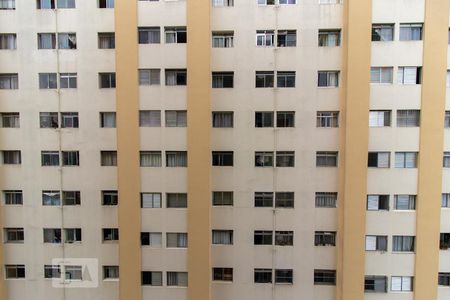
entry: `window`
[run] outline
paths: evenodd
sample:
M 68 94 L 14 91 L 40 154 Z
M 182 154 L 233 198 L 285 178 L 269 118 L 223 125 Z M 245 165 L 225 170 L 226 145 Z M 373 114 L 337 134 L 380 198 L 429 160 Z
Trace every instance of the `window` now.
M 166 247 L 169 248 L 187 248 L 188 246 L 188 234 L 186 233 L 167 233 L 166 236 Z
M 319 167 L 337 167 L 338 159 L 338 152 L 322 152 L 318 151 L 320 152 L 316 152 L 316 166 Z
M 14 10 L 15 8 L 15 0 L 0 0 L 0 10 Z
M 57 0 L 57 7 L 60 8 L 75 8 L 75 0 Z
M 162 156 L 161 151 L 141 151 L 140 154 L 140 166 L 143 167 L 161 167 L 162 165 Z
M 371 67 L 371 83 L 376 84 L 392 84 L 393 82 L 393 67 Z
M 264 127 L 273 127 L 274 125 L 274 113 L 272 112 L 255 112 L 255 127 L 259 128 Z
M 64 89 L 65 88 L 77 88 L 77 73 L 60 73 L 60 88 Z
M 277 151 L 276 154 L 276 167 L 294 167 L 295 165 L 295 152 L 293 151 Z
M 442 193 L 441 203 L 441 207 L 444 208 L 450 208 L 450 193 Z
M 57 151 L 41 151 L 41 165 L 44 166 L 59 166 L 60 162 L 59 161 L 59 152 Z
M 213 198 L 212 201 L 213 206 L 233 206 L 233 192 L 223 191 L 214 191 L 212 197 Z
M 391 111 L 385 110 L 382 110 L 378 111 L 370 111 L 369 114 L 369 127 L 387 127 L 391 125 Z
M 0 89 L 18 89 L 18 74 L 0 74 Z
M 318 74 L 318 87 L 338 87 L 339 83 L 339 71 L 319 71 Z
M 293 246 L 294 232 L 292 231 L 275 231 L 275 245 L 280 246 Z
M 275 272 L 275 283 L 278 284 L 292 284 L 293 282 L 293 270 L 291 269 L 276 269 Z
M 21 151 L 15 150 L 9 150 L 7 151 L 2 151 L 3 157 L 3 164 L 21 164 Z
M 116 128 L 116 112 L 100 112 L 100 127 L 103 128 Z
M 416 199 L 416 195 L 394 195 L 394 209 L 399 210 L 414 210 L 415 208 Z
M 119 279 L 119 266 L 103 266 L 103 279 L 106 280 Z
M 277 46 L 280 47 L 296 47 L 296 30 L 278 30 L 277 35 Z M 283 1 L 284 0 L 279 0 L 281 5 L 281 1 Z
M 118 241 L 119 239 L 119 229 L 115 228 L 103 228 L 102 230 L 103 238 L 103 242 L 114 241 Z
M 234 6 L 234 0 L 212 0 L 212 3 L 213 7 L 229 7 Z
M 77 46 L 76 33 L 58 33 L 58 48 L 61 49 L 77 49 Z
M 397 110 L 397 127 L 416 127 L 420 126 L 420 110 Z
M 422 40 L 422 32 L 423 24 L 415 23 L 417 24 L 411 23 L 404 23 L 400 24 L 400 41 L 417 41 Z
M 212 47 L 215 48 L 230 48 L 234 47 L 234 32 L 232 31 L 223 31 L 219 32 L 215 31 L 217 32 L 212 32 Z M 215 1 L 222 1 L 220 0 L 212 0 Z
M 448 89 L 450 86 L 450 70 L 447 70 L 446 86 Z
M 68 228 L 64 229 L 64 242 L 67 243 L 71 243 L 80 242 L 82 241 L 82 237 L 81 230 L 80 228 Z
M 414 252 L 414 247 L 415 237 L 413 236 L 393 236 L 393 247 L 392 251 L 401 252 Z
M 278 0 L 278 3 L 281 4 L 296 4 L 296 0 Z
M 98 48 L 101 49 L 115 49 L 115 33 L 113 32 L 99 32 L 98 35 Z
M 187 111 L 183 110 L 176 111 L 174 110 L 169 110 L 171 111 L 166 111 L 165 114 L 166 127 L 186 127 L 187 125 Z
M 16 279 L 25 278 L 25 265 L 5 265 L 5 275 L 6 279 Z
M 141 208 L 161 208 L 161 193 L 141 193 Z
M 141 281 L 142 285 L 157 286 L 162 286 L 162 272 L 156 271 L 158 272 L 152 271 L 142 271 L 141 274 Z
M 440 250 L 448 250 L 450 245 L 450 233 L 440 233 Z
M 157 110 L 151 110 L 149 111 L 140 111 L 139 114 L 139 126 L 142 127 L 160 127 L 161 125 L 161 112 Z
M 336 242 L 336 232 L 315 231 L 315 246 L 335 246 Z
M 18 190 L 6 190 L 2 192 L 4 196 L 5 205 L 23 205 L 23 196 L 22 191 Z
M 57 206 L 61 205 L 60 191 L 55 191 L 47 190 L 42 192 L 42 205 L 45 206 Z
M 273 167 L 273 163 L 274 153 L 272 152 L 255 152 L 255 167 Z
M 257 283 L 272 283 L 272 269 L 254 269 L 254 282 Z
M 450 286 L 450 273 L 446 273 L 440 272 L 438 275 L 438 285 L 441 286 Z
M 274 197 L 273 192 L 256 192 L 255 191 L 254 196 L 255 207 L 273 207 L 273 199 Z
M 15 112 L 11 112 L 9 113 L 0 113 L 0 117 L 1 125 L 2 128 L 19 128 L 20 126 L 20 114 Z
M 116 206 L 118 203 L 118 192 L 116 191 L 102 191 L 102 205 L 107 206 Z
M 185 151 L 166 151 L 166 167 L 187 167 L 187 152 Z
M 83 279 L 82 270 L 82 266 L 76 265 L 66 265 L 64 269 L 65 279 L 67 281 L 82 281 Z
M 396 152 L 395 155 L 395 168 L 416 168 L 417 166 L 417 159 L 418 153 L 416 152 Z
M 386 293 L 387 291 L 387 277 L 385 276 L 376 276 L 366 275 L 365 277 L 364 288 L 365 292 L 380 293 Z
M 403 85 L 417 84 L 421 84 L 421 74 L 422 68 L 420 67 L 400 67 L 398 68 L 397 77 L 397 83 Z
M 188 273 L 186 272 L 167 272 L 167 286 L 176 286 L 187 287 L 188 285 Z
M 339 112 L 335 111 L 318 111 L 317 114 L 317 120 L 316 125 L 317 127 L 330 128 L 339 127 Z
M 78 128 L 79 126 L 79 120 L 78 113 L 76 112 L 62 112 L 61 115 L 61 127 L 64 128 Z
M 314 284 L 317 285 L 336 285 L 336 271 L 334 270 L 314 270 Z
M 142 85 L 160 85 L 160 69 L 140 69 L 139 72 L 139 84 Z
M 277 74 L 277 87 L 280 88 L 284 88 L 295 87 L 295 71 L 278 71 Z
M 12 50 L 16 49 L 16 41 L 17 37 L 16 34 L 8 33 L 3 33 L 5 34 L 0 34 L 0 49 L 4 50 L 9 49 L 7 50 Z
M 212 124 L 213 128 L 233 128 L 233 121 L 234 113 L 232 112 L 212 112 Z
M 57 87 L 57 74 L 55 73 L 39 73 L 39 88 L 42 89 L 56 89 Z
M 186 43 L 187 41 L 187 36 L 186 27 L 165 27 L 165 42 L 166 44 L 177 43 Z
M 443 159 L 443 167 L 445 168 L 449 168 L 450 166 L 450 152 L 444 152 Z
M 40 115 L 40 128 L 57 128 L 59 127 L 58 120 L 58 113 L 56 112 L 40 112 L 39 117 Z
M 340 46 L 340 40 L 341 30 L 339 29 L 321 29 L 319 30 L 318 39 L 318 43 L 319 47 L 333 47 Z
M 390 152 L 369 152 L 368 155 L 368 167 L 383 168 L 389 168 L 390 166 Z
M 22 228 L 6 228 L 5 227 L 4 232 L 5 243 L 23 243 L 24 241 L 24 229 Z
M 213 151 L 212 154 L 212 165 L 215 166 L 233 166 L 233 151 Z
M 77 151 L 62 151 L 62 165 L 65 166 L 79 166 L 79 152 Z
M 254 245 L 272 245 L 272 241 L 273 233 L 272 231 L 256 230 L 255 232 L 254 230 Z
M 116 86 L 116 74 L 114 73 L 99 73 L 99 87 L 102 88 L 115 88 Z
M 57 228 L 44 228 L 43 231 L 43 239 L 44 243 L 52 243 L 56 244 L 61 243 L 62 239 L 61 238 L 61 229 Z
M 61 267 L 58 265 L 44 265 L 44 278 L 49 279 L 55 278 L 60 279 L 61 277 Z
M 256 35 L 256 45 L 261 47 L 264 46 L 274 46 L 275 42 L 275 35 L 274 30 L 257 30 Z
M 98 8 L 114 8 L 114 0 L 98 0 Z
M 368 195 L 367 198 L 367 210 L 370 211 L 389 210 L 389 195 Z
M 256 71 L 256 78 L 255 76 L 256 82 L 256 88 L 273 88 L 274 86 L 274 72 L 272 71 Z
M 101 151 L 101 166 L 117 166 L 117 151 Z
M 295 112 L 291 111 L 278 111 L 277 114 L 277 127 L 282 128 L 290 127 L 294 127 L 295 125 Z
M 319 4 L 340 4 L 341 2 L 341 0 L 319 0 Z
M 141 245 L 146 246 L 148 246 L 160 248 L 162 244 L 162 233 L 158 232 L 141 232 Z
M 294 192 L 276 192 L 275 195 L 275 207 L 280 208 L 293 208 L 294 206 Z
M 78 191 L 63 191 L 62 193 L 62 197 L 63 205 L 79 205 L 81 204 L 80 197 L 80 192 Z
M 234 82 L 234 72 L 212 72 L 212 88 L 233 88 Z
M 319 208 L 333 208 L 337 207 L 337 193 L 335 192 L 316 192 L 315 195 L 315 207 Z
M 233 281 L 233 269 L 231 268 L 213 268 L 213 280 L 216 281 Z
M 187 194 L 185 193 L 168 193 L 166 194 L 166 198 L 167 204 L 166 202 L 167 208 L 187 208 Z
M 373 24 L 372 27 L 372 41 L 393 41 L 394 37 L 394 24 Z
M 232 245 L 233 243 L 233 230 L 212 230 L 212 244 L 219 245 Z
M 256 0 L 258 1 L 258 5 L 275 5 L 276 0 Z
M 139 44 L 159 44 L 160 42 L 160 28 L 158 27 L 139 27 L 138 30 L 138 36 Z
M 56 34 L 54 33 L 38 33 L 38 49 L 56 49 Z
M 387 251 L 387 236 L 385 235 L 366 235 L 366 251 Z
M 186 69 L 166 69 L 165 72 L 165 80 L 166 86 L 185 86 L 187 83 L 187 73 Z

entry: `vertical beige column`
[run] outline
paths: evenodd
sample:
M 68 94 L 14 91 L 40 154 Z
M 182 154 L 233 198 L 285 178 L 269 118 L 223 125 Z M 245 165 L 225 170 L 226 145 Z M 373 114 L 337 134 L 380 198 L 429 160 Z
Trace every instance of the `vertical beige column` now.
M 343 35 L 343 49 L 344 53 L 341 76 L 341 90 L 340 156 L 339 219 L 338 233 L 337 300 L 364 300 L 365 245 L 365 222 L 367 183 L 368 131 L 368 122 L 370 91 L 371 40 L 372 4 L 371 0 L 347 0 L 343 2 L 345 7 Z
M 210 0 L 188 0 L 187 5 L 187 63 L 188 77 L 187 81 L 188 148 L 188 236 L 189 240 L 188 251 L 188 272 L 189 276 L 188 295 L 189 300 L 210 300 L 211 270 L 211 259 L 210 255 L 211 239 L 210 213 L 211 201 L 210 175 L 211 163 L 210 131 L 211 125 L 210 88 L 211 84 L 210 51 L 211 46 L 210 15 Z
M 414 300 L 422 300 L 437 299 L 439 260 L 439 241 L 442 185 L 442 171 L 444 128 L 444 119 L 446 92 L 446 77 L 448 44 L 447 44 L 449 21 L 450 0 L 426 0 L 425 5 L 424 43 L 422 84 L 419 161 L 418 192 L 416 211 L 417 215 L 416 226 L 416 248 L 414 294 Z
M 118 208 L 119 234 L 119 269 L 120 273 L 119 300 L 141 300 L 141 251 L 140 238 L 141 224 L 140 189 L 139 148 L 140 148 L 138 114 L 139 108 L 138 73 L 137 11 L 137 1 L 121 0 L 116 0 L 115 7 L 116 70 L 116 98 L 117 120 L 118 180 L 119 203 Z

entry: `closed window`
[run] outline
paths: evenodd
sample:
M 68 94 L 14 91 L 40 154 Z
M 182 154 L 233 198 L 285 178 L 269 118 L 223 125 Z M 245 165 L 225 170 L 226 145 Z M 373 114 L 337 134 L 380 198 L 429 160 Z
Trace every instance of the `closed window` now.
M 234 47 L 234 32 L 232 31 L 219 31 L 221 32 L 215 31 L 217 32 L 212 32 L 212 47 L 215 48 L 230 48 Z M 222 1 L 220 0 L 212 0 L 215 1 Z
M 173 110 L 169 111 L 165 111 L 165 115 L 166 127 L 186 127 L 187 125 L 187 111 L 181 110 L 177 111 Z
M 392 276 L 391 279 L 391 291 L 412 291 L 413 289 L 413 277 L 409 276 Z
M 254 282 L 257 283 L 272 283 L 272 269 L 254 269 Z
M 160 85 L 160 69 L 140 69 L 139 72 L 139 84 L 142 85 Z
M 64 230 L 64 242 L 66 243 L 70 243 L 81 242 L 82 240 L 82 232 L 80 228 L 67 228 L 65 229 Z
M 233 88 L 234 84 L 234 72 L 212 72 L 212 88 Z
M 367 198 L 367 210 L 370 211 L 389 210 L 389 195 L 368 195 Z
M 107 206 L 116 206 L 118 203 L 118 192 L 116 191 L 102 191 L 102 205 Z
M 441 207 L 444 208 L 450 208 L 450 193 L 442 193 L 441 200 Z
M 450 245 L 450 233 L 440 233 L 440 250 L 448 250 Z
M 119 229 L 115 228 L 103 228 L 102 230 L 103 242 L 114 241 L 118 241 L 119 239 Z
M 161 151 L 141 151 L 140 154 L 140 166 L 143 167 L 161 167 L 162 165 L 162 156 Z
M 272 231 L 262 230 L 257 230 L 255 231 L 254 232 L 254 245 L 272 245 L 273 233 Z
M 61 233 L 61 229 L 57 228 L 44 228 L 43 231 L 43 242 L 46 243 L 50 243 L 57 244 L 62 242 Z
M 45 206 L 57 206 L 61 205 L 61 203 L 60 192 L 58 191 L 46 190 L 42 192 L 42 205 Z
M 116 112 L 100 112 L 100 127 L 103 128 L 116 128 Z
M 70 282 L 71 281 L 82 281 L 83 279 L 82 266 L 76 265 L 66 265 L 64 268 L 65 280 Z
M 81 204 L 80 195 L 80 191 L 63 191 L 62 194 L 62 199 L 63 205 L 79 205 Z
M 275 34 L 274 30 L 258 30 L 256 33 L 256 45 L 261 47 L 264 46 L 274 46 L 275 42 Z
M 77 49 L 77 42 L 76 33 L 58 33 L 58 48 L 61 49 L 73 49 L 71 50 Z
M 167 203 L 166 204 L 167 208 L 187 208 L 187 194 L 185 193 L 167 193 L 166 195 L 166 199 Z
M 369 114 L 369 127 L 387 127 L 391 125 L 391 111 L 385 110 L 378 110 L 374 111 L 370 111 Z
M 295 87 L 295 75 L 296 75 L 295 71 L 278 71 L 277 74 L 277 87 L 280 88 L 286 88 Z
M 275 5 L 276 1 L 277 0 L 257 0 L 258 5 Z
M 328 232 L 322 231 L 316 231 L 315 234 L 315 246 L 335 246 L 336 244 L 336 232 L 331 232 L 333 231 Z
M 256 84 L 256 88 L 273 88 L 274 86 L 274 72 L 272 71 L 256 71 L 256 77 L 255 75 Z
M 234 113 L 232 112 L 212 112 L 212 124 L 213 128 L 233 128 L 233 121 Z
M 39 113 L 40 123 L 40 128 L 57 128 L 59 127 L 58 120 L 58 113 L 56 112 L 41 112 Z
M 77 73 L 60 73 L 60 88 L 64 89 L 65 88 L 77 88 Z
M 25 265 L 5 265 L 5 275 L 6 279 L 21 279 L 25 278 Z
M 317 114 L 317 119 L 316 126 L 320 128 L 320 127 L 325 128 L 334 128 L 339 127 L 339 112 L 335 111 L 318 111 Z
M 54 33 L 38 33 L 38 49 L 56 49 L 56 34 Z
M 113 32 L 99 32 L 98 35 L 98 48 L 101 49 L 115 49 L 115 33 Z
M 365 239 L 365 250 L 368 251 L 387 251 L 387 236 L 383 236 L 367 235 Z
M 39 88 L 42 89 L 56 89 L 57 87 L 57 73 L 39 73 Z
M 78 113 L 76 112 L 62 112 L 61 115 L 61 127 L 64 128 L 78 128 L 79 126 L 79 120 Z
M 415 237 L 413 236 L 393 236 L 393 247 L 392 251 L 399 252 L 412 252 L 414 251 Z
M 234 0 L 212 0 L 212 3 L 213 7 L 229 7 L 234 6 Z
M 232 151 L 213 151 L 212 154 L 212 165 L 215 166 L 233 166 L 233 156 L 234 156 Z
M 296 30 L 278 30 L 277 35 L 277 46 L 280 47 L 296 47 L 296 40 L 297 35 L 296 34 Z M 280 0 L 280 1 L 284 1 L 283 0 Z M 284 0 L 285 1 L 287 1 L 288 0 Z
M 0 113 L 0 118 L 1 124 L 0 126 L 3 128 L 19 128 L 20 126 L 20 113 L 16 112 L 11 112 L 7 113 Z
M 450 152 L 444 152 L 443 159 L 443 167 L 445 168 L 449 168 L 450 166 Z
M 41 154 L 41 165 L 44 166 L 59 166 L 60 162 L 59 161 L 59 152 L 57 151 L 42 151 Z
M 3 33 L 5 34 L 0 34 L 0 49 L 5 50 L 12 50 L 16 49 L 16 41 L 17 37 L 16 34 L 8 33 Z
M 440 272 L 438 275 L 438 285 L 441 286 L 450 286 L 450 273 L 448 273 Z
M 233 268 L 213 268 L 213 280 L 216 281 L 233 281 Z
M 139 44 L 159 44 L 160 42 L 160 28 L 158 27 L 142 27 L 138 28 L 138 34 Z
M 364 289 L 366 293 L 387 293 L 387 277 L 385 276 L 377 276 L 365 275 Z
M 294 192 L 276 192 L 275 195 L 275 207 L 280 208 L 293 208 L 294 206 Z
M 255 167 L 273 167 L 273 163 L 274 153 L 272 152 L 255 152 Z
M 4 242 L 7 243 L 23 243 L 24 241 L 24 229 L 22 228 L 5 228 L 4 231 Z
M 101 166 L 117 166 L 117 151 L 101 151 Z
M 162 286 L 162 272 L 158 271 L 142 271 L 141 274 L 141 284 L 144 286 L 148 285 L 149 286 Z
M 79 152 L 77 151 L 62 151 L 62 165 L 65 166 L 79 166 Z
M 400 41 L 417 41 L 422 40 L 422 34 L 423 24 L 417 23 L 404 23 L 400 24 Z
M 116 86 L 116 74 L 114 73 L 99 73 L 99 87 L 102 88 L 115 88 Z
M 295 125 L 295 112 L 291 111 L 279 111 L 275 114 L 277 114 L 277 127 L 281 128 L 294 127 Z
M 212 197 L 212 205 L 215 206 L 233 206 L 233 192 L 227 191 L 214 191 Z
M 422 68 L 420 67 L 400 67 L 398 68 L 397 77 L 397 83 L 403 85 L 421 84 L 421 74 Z
M 318 87 L 338 87 L 339 83 L 339 71 L 319 71 L 318 74 Z
M 397 110 L 397 127 L 416 127 L 420 126 L 420 110 Z
M 114 8 L 114 0 L 98 0 L 98 8 Z
M 416 200 L 416 195 L 394 195 L 394 209 L 399 210 L 415 210 Z
M 395 168 L 417 168 L 417 159 L 418 153 L 416 152 L 396 152 L 395 155 Z
M 18 74 L 0 74 L 0 89 L 18 89 Z
M 119 279 L 119 266 L 103 266 L 103 278 L 104 280 L 108 280 Z
M 2 151 L 3 157 L 3 164 L 10 164 L 14 165 L 17 164 L 21 164 L 21 151 L 15 150 L 10 150 L 6 151 Z
M 56 0 L 57 2 L 57 8 L 75 8 L 75 0 Z
M 158 110 L 148 110 L 144 111 L 139 111 L 139 126 L 142 127 L 160 127 L 161 125 L 161 112 Z
M 275 283 L 278 284 L 292 284 L 293 282 L 293 270 L 291 269 L 276 269 L 275 272 Z
M 144 246 L 149 246 L 157 248 L 160 248 L 162 245 L 162 233 L 160 232 L 141 232 L 141 245 Z
M 254 195 L 254 199 L 255 207 L 273 207 L 273 202 L 274 196 L 273 192 L 255 192 Z
M 341 30 L 339 29 L 321 29 L 319 30 L 318 39 L 318 43 L 319 47 L 333 47 L 340 46 L 340 40 Z
M 186 69 L 166 69 L 165 72 L 165 82 L 166 86 L 186 86 L 187 82 L 187 73 Z
M 295 152 L 293 151 L 277 151 L 276 154 L 276 167 L 294 167 L 295 165 Z
M 337 193 L 335 192 L 316 192 L 315 195 L 315 207 L 320 208 L 333 208 L 337 207 Z
M 141 193 L 141 208 L 160 208 L 162 207 L 161 202 L 162 204 L 161 193 Z
M 167 272 L 167 286 L 172 286 L 187 287 L 188 285 L 188 273 L 186 272 Z
M 23 195 L 22 191 L 18 190 L 4 190 L 3 193 L 4 201 L 5 205 L 23 205 Z
M 329 152 L 324 152 L 318 151 L 320 152 L 316 152 L 316 166 L 319 167 L 337 167 L 338 159 L 338 152 L 333 152 L 327 151 Z
M 381 168 L 389 168 L 390 166 L 390 152 L 369 152 L 368 155 L 368 167 Z
M 232 245 L 233 243 L 233 230 L 212 230 L 212 244 L 219 245 Z
M 264 127 L 273 127 L 274 125 L 274 113 L 272 112 L 255 112 L 255 127 L 259 128 Z
M 60 265 L 44 265 L 44 278 L 49 279 L 55 278 L 56 279 L 60 279 L 61 277 L 61 269 Z
M 166 151 L 166 167 L 187 167 L 187 152 L 185 151 Z
M 187 36 L 186 27 L 165 27 L 165 40 L 166 44 L 177 43 L 186 43 L 187 41 Z
M 293 246 L 294 234 L 294 232 L 292 231 L 275 231 L 275 245 L 280 246 Z
M 15 0 L 1 0 L 0 3 L 0 10 L 15 10 Z
M 336 285 L 336 270 L 316 270 L 318 269 L 314 270 L 314 285 Z
M 389 84 L 393 83 L 393 67 L 371 67 L 371 83 L 376 84 Z
M 373 24 L 372 27 L 372 41 L 393 41 L 394 35 L 394 24 Z
M 187 248 L 188 246 L 188 234 L 186 233 L 167 233 L 166 236 L 166 244 L 167 248 Z

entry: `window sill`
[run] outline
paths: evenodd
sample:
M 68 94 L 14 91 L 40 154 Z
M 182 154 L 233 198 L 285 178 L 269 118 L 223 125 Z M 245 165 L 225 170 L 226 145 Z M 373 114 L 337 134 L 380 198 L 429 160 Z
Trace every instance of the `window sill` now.
M 106 278 L 108 279 L 103 279 L 104 282 L 119 282 L 119 278 Z

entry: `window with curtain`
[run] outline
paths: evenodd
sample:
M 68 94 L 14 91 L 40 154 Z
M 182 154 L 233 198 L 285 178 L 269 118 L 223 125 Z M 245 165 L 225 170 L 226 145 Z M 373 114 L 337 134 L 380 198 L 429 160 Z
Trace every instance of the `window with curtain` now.
M 166 44 L 177 43 L 186 43 L 187 41 L 187 34 L 186 27 L 166 27 L 164 28 L 165 32 L 165 40 Z
M 389 210 L 389 195 L 374 195 L 372 194 L 367 196 L 367 210 L 370 211 L 376 211 L 385 210 L 385 211 Z
M 116 86 L 116 74 L 114 73 L 99 73 L 99 88 L 103 89 L 104 88 L 115 88 Z
M 61 235 L 61 229 L 57 228 L 44 228 L 43 231 L 43 242 L 46 243 L 60 243 L 62 242 Z
M 3 193 L 5 204 L 6 205 L 23 205 L 23 194 L 21 190 L 4 190 Z
M 185 86 L 187 83 L 187 70 L 185 69 L 165 69 L 165 82 L 166 86 Z
M 43 191 L 42 194 L 42 205 L 47 206 L 57 206 L 61 205 L 60 191 Z
M 232 31 L 216 31 L 212 32 L 212 47 L 215 48 L 230 48 L 234 47 L 234 32 Z
M 333 208 L 337 207 L 337 195 L 339 195 L 335 192 L 316 192 L 315 195 L 315 207 L 329 208 Z
M 323 128 L 335 128 L 339 126 L 339 112 L 337 111 L 318 111 L 316 114 L 316 127 Z
M 417 164 L 418 152 L 396 152 L 395 155 L 395 167 L 398 168 L 417 168 Z
M 68 243 L 81 242 L 82 240 L 82 232 L 81 228 L 65 228 L 64 231 L 64 243 Z
M 212 112 L 212 118 L 213 128 L 233 128 L 233 121 L 234 113 L 232 112 Z
M 390 152 L 369 152 L 368 155 L 368 167 L 383 168 L 389 168 L 390 166 Z
M 292 231 L 275 231 L 275 245 L 280 246 L 293 246 L 294 234 L 294 232 Z
M 292 208 L 294 207 L 294 203 L 295 193 L 293 192 L 276 192 L 275 195 L 275 207 L 278 208 Z
M 19 128 L 20 126 L 20 113 L 13 112 L 10 112 L 6 113 L 0 113 L 1 127 L 4 128 Z
M 339 29 L 325 29 L 323 30 L 319 29 L 318 39 L 318 43 L 319 47 L 333 47 L 340 46 L 340 40 L 341 30 Z
M 412 291 L 413 289 L 413 277 L 409 276 L 392 276 L 391 279 L 391 291 Z
M 187 248 L 188 246 L 188 234 L 186 233 L 167 233 L 166 236 L 166 244 L 167 248 Z
M 187 194 L 185 193 L 167 193 L 166 196 L 166 207 L 169 208 L 187 208 Z
M 42 89 L 56 89 L 57 87 L 57 73 L 39 73 L 39 88 Z
M 113 279 L 119 279 L 119 266 L 103 266 L 103 278 L 104 280 Z
M 294 167 L 295 165 L 295 152 L 293 151 L 277 151 L 276 154 L 276 167 Z
M 336 232 L 315 231 L 315 246 L 335 246 L 336 244 Z
M 75 0 L 57 0 L 57 7 L 60 8 L 75 8 Z
M 397 83 L 403 85 L 417 84 L 421 84 L 421 74 L 422 68 L 420 67 L 398 67 L 397 78 Z
M 38 49 L 55 49 L 56 47 L 56 34 L 54 33 L 38 33 Z
M 58 48 L 61 49 L 77 49 L 77 46 L 76 33 L 58 33 Z
M 147 110 L 143 111 L 139 111 L 139 126 L 142 127 L 160 127 L 161 125 L 161 111 L 157 110 Z
M 379 110 L 374 111 L 370 111 L 369 114 L 369 127 L 387 127 L 391 125 L 391 111 L 385 110 Z
M 416 127 L 420 126 L 420 110 L 397 110 L 397 127 Z
M 57 112 L 40 112 L 39 114 L 39 118 L 40 128 L 57 128 L 59 127 L 58 114 Z
M 141 193 L 141 208 L 161 208 L 162 206 L 162 204 L 161 193 Z
M 212 72 L 212 88 L 233 88 L 234 84 L 234 72 Z
M 160 69 L 140 69 L 139 72 L 139 84 L 142 85 L 160 85 Z
M 274 155 L 274 153 L 272 152 L 255 152 L 255 167 L 273 167 Z
M 166 127 L 186 127 L 187 125 L 187 111 L 183 110 L 169 110 L 165 111 L 165 123 Z
M 139 44 L 159 44 L 160 42 L 160 28 L 158 27 L 139 27 L 138 30 L 138 36 Z
M 256 45 L 260 47 L 271 47 L 275 45 L 275 31 L 273 30 L 257 30 L 256 33 Z
M 280 47 L 295 47 L 297 43 L 296 44 L 297 38 L 296 30 L 278 30 L 277 33 L 277 46 Z
M 339 71 L 319 71 L 318 74 L 318 87 L 338 87 L 339 83 Z
M 16 41 L 17 37 L 16 34 L 8 33 L 6 34 L 0 34 L 0 49 L 5 49 L 12 50 L 16 49 Z
M 142 271 L 141 274 L 141 283 L 144 287 L 145 285 L 152 286 L 162 286 L 162 272 L 158 271 Z
M 373 24 L 372 27 L 372 41 L 393 41 L 394 35 L 394 24 Z
M 399 210 L 414 210 L 416 205 L 416 195 L 408 195 L 404 194 L 406 195 L 394 195 L 394 209 Z
M 55 1 L 57 0 L 38 0 L 37 3 L 37 8 L 40 9 L 54 9 L 55 7 Z
M 166 151 L 166 167 L 187 167 L 187 152 L 185 151 Z
M 450 193 L 442 193 L 441 200 L 441 207 L 444 208 L 450 208 Z
M 368 251 L 387 251 L 387 236 L 383 236 L 367 235 L 365 238 L 365 250 Z
M 62 151 L 62 165 L 65 166 L 79 166 L 79 151 Z
M 212 196 L 213 200 L 212 202 L 213 206 L 233 206 L 233 192 L 225 191 L 214 191 Z
M 392 251 L 401 252 L 412 252 L 414 251 L 414 247 L 415 237 L 413 236 L 393 236 L 393 246 Z
M 188 285 L 188 273 L 186 272 L 167 272 L 167 286 L 172 286 L 187 287 Z
M 234 5 L 234 0 L 212 0 L 212 3 L 213 7 L 229 7 Z
M 3 164 L 21 164 L 21 151 L 17 150 L 4 150 L 3 152 L 2 150 L 3 158 Z
M 57 151 L 41 151 L 41 165 L 44 166 L 59 166 L 59 152 Z
M 114 49 L 115 47 L 115 33 L 113 32 L 99 32 L 98 35 L 98 48 L 101 49 Z
M 400 41 L 417 41 L 422 40 L 422 34 L 423 24 L 419 23 L 404 23 L 400 24 Z
M 376 84 L 392 84 L 393 82 L 393 67 L 371 67 L 371 83 Z
M 61 128 L 78 128 L 79 126 L 79 121 L 78 112 L 63 112 L 60 114 L 61 124 Z
M 98 0 L 98 8 L 114 8 L 114 0 Z
M 141 232 L 141 245 L 145 246 L 149 246 L 159 248 L 162 246 L 162 233 L 160 232 Z
M 116 112 L 100 112 L 100 127 L 103 128 L 115 128 L 116 126 Z
M 141 151 L 140 154 L 140 166 L 143 167 L 161 167 L 162 165 L 162 156 L 161 151 Z
M 0 0 L 0 10 L 5 10 L 10 9 L 14 10 L 16 7 L 15 3 L 16 4 L 15 0 Z
M 18 74 L 0 74 L 0 89 L 18 89 Z
M 316 152 L 316 166 L 319 167 L 337 167 L 338 159 L 338 152 L 324 151 L 320 151 Z
M 117 151 L 101 151 L 101 166 L 117 166 Z
M 212 244 L 219 245 L 232 245 L 233 243 L 233 230 L 212 230 Z

